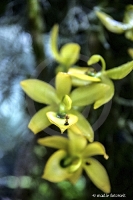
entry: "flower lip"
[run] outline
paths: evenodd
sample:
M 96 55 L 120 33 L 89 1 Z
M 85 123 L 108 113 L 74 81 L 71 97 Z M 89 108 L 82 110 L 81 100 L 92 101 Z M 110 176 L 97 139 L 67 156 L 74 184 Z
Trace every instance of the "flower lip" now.
M 68 117 L 62 118 L 57 117 L 57 113 L 55 112 L 47 112 L 46 114 L 48 118 L 51 123 L 56 125 L 56 126 L 60 128 L 62 134 L 66 129 L 67 129 L 69 128 L 78 121 L 78 117 L 72 114 L 65 115 Z M 69 120 L 68 118 L 69 116 Z

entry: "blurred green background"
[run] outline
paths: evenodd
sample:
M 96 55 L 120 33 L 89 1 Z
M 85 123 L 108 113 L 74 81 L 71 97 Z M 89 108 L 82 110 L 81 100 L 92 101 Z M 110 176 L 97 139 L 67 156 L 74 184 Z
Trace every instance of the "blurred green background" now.
M 68 182 L 64 182 L 56 184 L 41 179 L 45 163 L 54 150 L 40 146 L 36 142 L 39 137 L 49 135 L 53 127 L 35 136 L 28 130 L 27 125 L 31 116 L 35 112 L 32 108 L 32 102 L 24 96 L 19 85 L 20 81 L 28 77 L 35 77 L 51 83 L 55 76 L 55 68 L 58 64 L 53 60 L 49 44 L 50 32 L 54 24 L 58 23 L 60 28 L 59 37 L 59 46 L 69 42 L 75 42 L 81 45 L 81 57 L 77 64 L 81 66 L 86 66 L 86 62 L 91 55 L 95 54 L 99 54 L 104 57 L 108 69 L 118 66 L 132 60 L 126 49 L 133 48 L 133 41 L 127 40 L 123 34 L 118 35 L 110 32 L 102 26 L 95 14 L 95 9 L 99 9 L 107 13 L 117 20 L 122 21 L 125 8 L 127 4 L 132 4 L 132 0 L 100 0 L 70 0 L 1 0 L 0 3 L 0 200 L 49 200 L 53 199 L 64 200 L 89 200 L 94 199 L 93 194 L 104 194 L 93 185 L 85 173 L 83 175 L 76 185 L 72 185 Z M 127 77 L 122 80 L 114 82 L 116 91 L 112 101 L 97 110 L 93 110 L 92 106 L 87 107 L 84 114 L 89 120 L 95 131 L 95 140 L 101 142 L 105 147 L 109 158 L 106 162 L 102 157 L 97 157 L 107 170 L 110 178 L 112 189 L 112 194 L 125 194 L 128 199 L 132 199 L 133 193 L 133 113 L 133 73 L 130 73 Z M 37 110 L 40 105 L 35 105 Z M 96 121 L 100 118 L 100 121 Z

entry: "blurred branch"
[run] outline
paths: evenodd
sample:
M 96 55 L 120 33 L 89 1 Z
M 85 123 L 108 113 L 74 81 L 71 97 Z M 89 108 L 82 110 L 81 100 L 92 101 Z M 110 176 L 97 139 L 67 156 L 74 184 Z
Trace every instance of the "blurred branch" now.
M 45 59 L 44 46 L 44 38 L 43 36 L 45 28 L 44 22 L 42 17 L 41 8 L 38 0 L 29 0 L 27 1 L 28 9 L 29 26 L 31 36 L 32 38 L 32 42 L 35 55 L 37 64 L 39 64 Z
M 120 97 L 115 97 L 115 101 L 119 104 L 124 106 L 133 107 L 133 100 L 127 99 Z

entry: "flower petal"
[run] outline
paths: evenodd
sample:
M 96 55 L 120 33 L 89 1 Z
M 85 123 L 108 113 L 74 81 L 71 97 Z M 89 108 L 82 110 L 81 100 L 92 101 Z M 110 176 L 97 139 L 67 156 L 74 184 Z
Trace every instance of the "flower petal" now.
M 84 163 L 83 168 L 84 169 L 91 180 L 99 189 L 106 193 L 110 193 L 111 187 L 110 188 L 110 183 L 108 175 L 105 169 L 101 164 L 101 163 L 97 161 L 98 160 L 91 158 L 87 158 L 89 159 L 86 159 Z
M 80 46 L 78 44 L 74 43 L 70 43 L 63 45 L 63 46 L 60 51 L 60 54 L 62 58 L 62 63 L 66 65 L 67 66 L 74 65 L 72 64 L 76 63 L 79 58 Z
M 70 97 L 72 100 L 72 105 L 75 106 L 85 106 L 93 103 L 104 96 L 108 90 L 109 88 L 110 87 L 106 84 L 100 83 L 92 83 L 92 84 L 84 86 L 82 86 L 73 90 L 71 93 Z
M 40 80 L 34 79 L 29 79 L 21 81 L 21 83 L 20 83 L 22 88 L 29 97 L 35 101 L 42 103 L 48 104 L 52 104 L 59 103 L 59 99 L 58 99 L 54 88 L 49 84 Z
M 128 75 L 133 69 L 133 61 L 129 62 L 128 62 L 120 66 L 106 71 L 105 73 L 109 78 L 114 79 L 121 79 Z
M 69 94 L 71 90 L 71 83 L 72 85 L 71 81 L 71 78 L 69 74 L 61 72 L 59 72 L 56 76 L 55 84 L 56 86 L 56 90 L 57 94 L 61 100 L 62 100 L 62 99 L 64 96 Z
M 73 184 L 75 184 L 78 180 L 80 177 L 82 173 L 82 167 L 79 167 L 78 170 L 77 170 L 67 179 Z
M 57 41 L 59 26 L 57 24 L 55 25 L 54 26 L 51 33 L 51 47 L 54 58 L 59 62 L 63 61 L 62 60 L 58 50 Z
M 70 130 L 76 133 L 86 137 L 90 142 L 93 142 L 94 138 L 94 133 L 92 128 L 88 121 L 86 120 L 84 116 L 77 111 L 75 110 L 71 110 L 71 113 L 77 116 L 78 118 L 78 122 L 72 126 L 71 125 Z
M 84 157 L 90 157 L 96 155 L 103 155 L 105 159 L 108 159 L 108 155 L 106 153 L 104 146 L 99 142 L 94 142 L 92 143 L 87 145 L 87 146 L 84 151 L 82 155 Z
M 66 138 L 59 136 L 51 136 L 47 137 L 38 139 L 38 143 L 41 145 L 43 145 L 49 147 L 60 149 L 67 150 L 68 148 L 68 141 L 70 141 Z
M 119 22 L 115 20 L 110 16 L 107 14 L 106 13 L 97 11 L 96 14 L 97 16 L 106 28 L 110 31 L 114 33 L 118 33 L 118 34 L 122 33 L 126 30 L 130 28 L 131 27 L 127 24 L 120 22 Z
M 70 129 L 68 129 L 68 138 L 69 136 L 68 151 L 70 155 L 80 156 L 78 157 L 80 157 L 86 147 L 87 143 L 87 141 L 85 137 L 74 132 Z
M 69 116 L 68 125 L 65 125 L 66 119 L 58 118 L 56 113 L 54 112 L 47 112 L 46 114 L 48 118 L 51 123 L 56 125 L 56 126 L 60 128 L 62 134 L 66 129 L 68 129 L 69 128 L 78 121 L 78 117 L 74 115 L 70 114 L 67 116 Z
M 49 181 L 54 182 L 59 182 L 65 180 L 71 176 L 72 174 L 68 172 L 68 168 L 66 166 L 66 168 L 61 167 L 61 160 L 62 160 L 66 157 L 67 153 L 63 150 L 58 150 L 60 151 L 55 152 L 49 159 L 46 164 L 44 171 L 44 173 L 42 177 L 43 178 Z
M 35 134 L 43 130 L 49 126 L 51 124 L 46 115 L 47 112 L 50 111 L 54 110 L 55 109 L 51 106 L 48 106 L 38 111 L 31 119 L 29 123 L 28 128 L 32 130 L 34 133 Z
M 96 109 L 103 105 L 111 100 L 114 95 L 114 85 L 112 81 L 112 80 L 107 77 L 103 75 L 101 75 L 101 81 L 105 84 L 106 84 L 107 87 L 108 85 L 108 89 L 104 91 L 103 90 L 103 94 L 98 100 L 97 98 L 97 102 L 96 100 L 94 104 L 94 109 Z

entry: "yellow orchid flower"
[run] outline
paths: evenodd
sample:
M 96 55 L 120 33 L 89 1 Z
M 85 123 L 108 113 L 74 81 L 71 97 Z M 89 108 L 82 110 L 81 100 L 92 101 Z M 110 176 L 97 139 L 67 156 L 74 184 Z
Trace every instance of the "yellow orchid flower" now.
M 68 180 L 73 183 L 76 183 L 79 178 L 81 175 L 83 170 L 86 170 L 85 171 L 93 183 L 101 190 L 106 193 L 110 193 L 110 182 L 107 173 L 105 169 L 96 159 L 92 158 L 92 156 L 99 155 L 103 155 L 105 159 L 108 159 L 108 155 L 106 154 L 104 146 L 101 143 L 97 142 L 89 143 L 88 145 L 86 138 L 78 134 L 73 133 L 70 129 L 68 132 L 68 137 L 70 138 L 66 138 L 58 136 L 52 136 L 39 139 L 38 142 L 40 144 L 48 147 L 52 147 L 58 149 L 49 159 L 46 164 L 42 178 L 43 178 L 52 182 L 59 182 L 64 180 Z
M 70 97 L 72 100 L 72 106 L 85 106 L 94 103 L 94 109 L 96 109 L 110 100 L 111 100 L 114 94 L 114 85 L 111 79 L 115 79 L 114 80 L 123 78 L 131 72 L 133 68 L 133 61 L 127 63 L 112 69 L 106 70 L 106 65 L 104 59 L 99 55 L 93 55 L 88 61 L 88 65 L 90 66 L 100 61 L 102 65 L 102 67 L 101 71 L 97 72 L 96 72 L 90 68 L 79 68 L 69 69 L 68 73 L 72 76 L 75 77 L 75 73 L 77 78 L 76 82 L 73 82 L 74 85 L 77 84 L 78 88 L 74 89 L 70 95 Z M 94 78 L 98 79 L 97 81 L 98 82 L 90 82 L 88 76 Z M 98 81 L 99 79 L 101 81 L 99 83 Z
M 71 80 L 67 74 L 63 73 L 59 73 L 57 76 L 56 81 L 56 89 L 49 84 L 45 82 L 35 79 L 29 79 L 21 81 L 21 86 L 27 95 L 35 101 L 41 103 L 47 104 L 47 106 L 38 111 L 32 118 L 30 121 L 28 126 L 35 134 L 41 131 L 47 127 L 52 124 L 54 124 L 59 127 L 62 133 L 68 128 L 74 124 L 78 121 L 78 117 L 70 113 L 67 116 L 67 113 L 71 108 L 72 101 L 68 95 L 71 89 Z M 63 81 L 65 82 L 66 86 L 64 87 Z M 66 118 L 66 114 L 68 119 L 69 118 L 69 122 Z
M 53 56 L 58 63 L 60 64 L 57 70 L 58 71 L 62 71 L 67 72 L 68 68 L 74 64 L 76 63 L 79 58 L 80 46 L 78 44 L 74 43 L 68 43 L 62 46 L 59 52 L 57 45 L 58 29 L 59 29 L 58 25 L 55 25 L 52 30 L 51 35 L 51 47 L 53 55 Z
M 94 132 L 89 123 L 82 114 L 72 108 L 72 101 L 70 97 L 69 97 L 71 89 L 71 80 L 70 75 L 60 72 L 56 75 L 55 84 L 55 88 L 49 84 L 45 82 L 35 79 L 28 79 L 21 82 L 21 86 L 27 95 L 35 101 L 46 104 L 46 106 L 38 111 L 31 119 L 28 126 L 32 131 L 35 134 L 43 130 L 52 124 L 56 125 L 60 130 L 62 134 L 65 130 L 73 128 L 71 129 L 74 131 L 78 131 L 78 134 L 82 135 L 82 134 L 91 142 L 93 141 L 94 137 Z
M 114 19 L 109 15 L 105 13 L 100 11 L 96 11 L 96 14 L 97 16 L 105 27 L 110 31 L 114 33 L 121 34 L 121 33 L 125 33 L 125 37 L 130 40 L 133 41 L 133 13 L 132 15 L 133 11 L 133 5 L 127 5 L 126 8 L 124 15 L 124 17 L 123 22 L 116 21 L 115 19 Z

